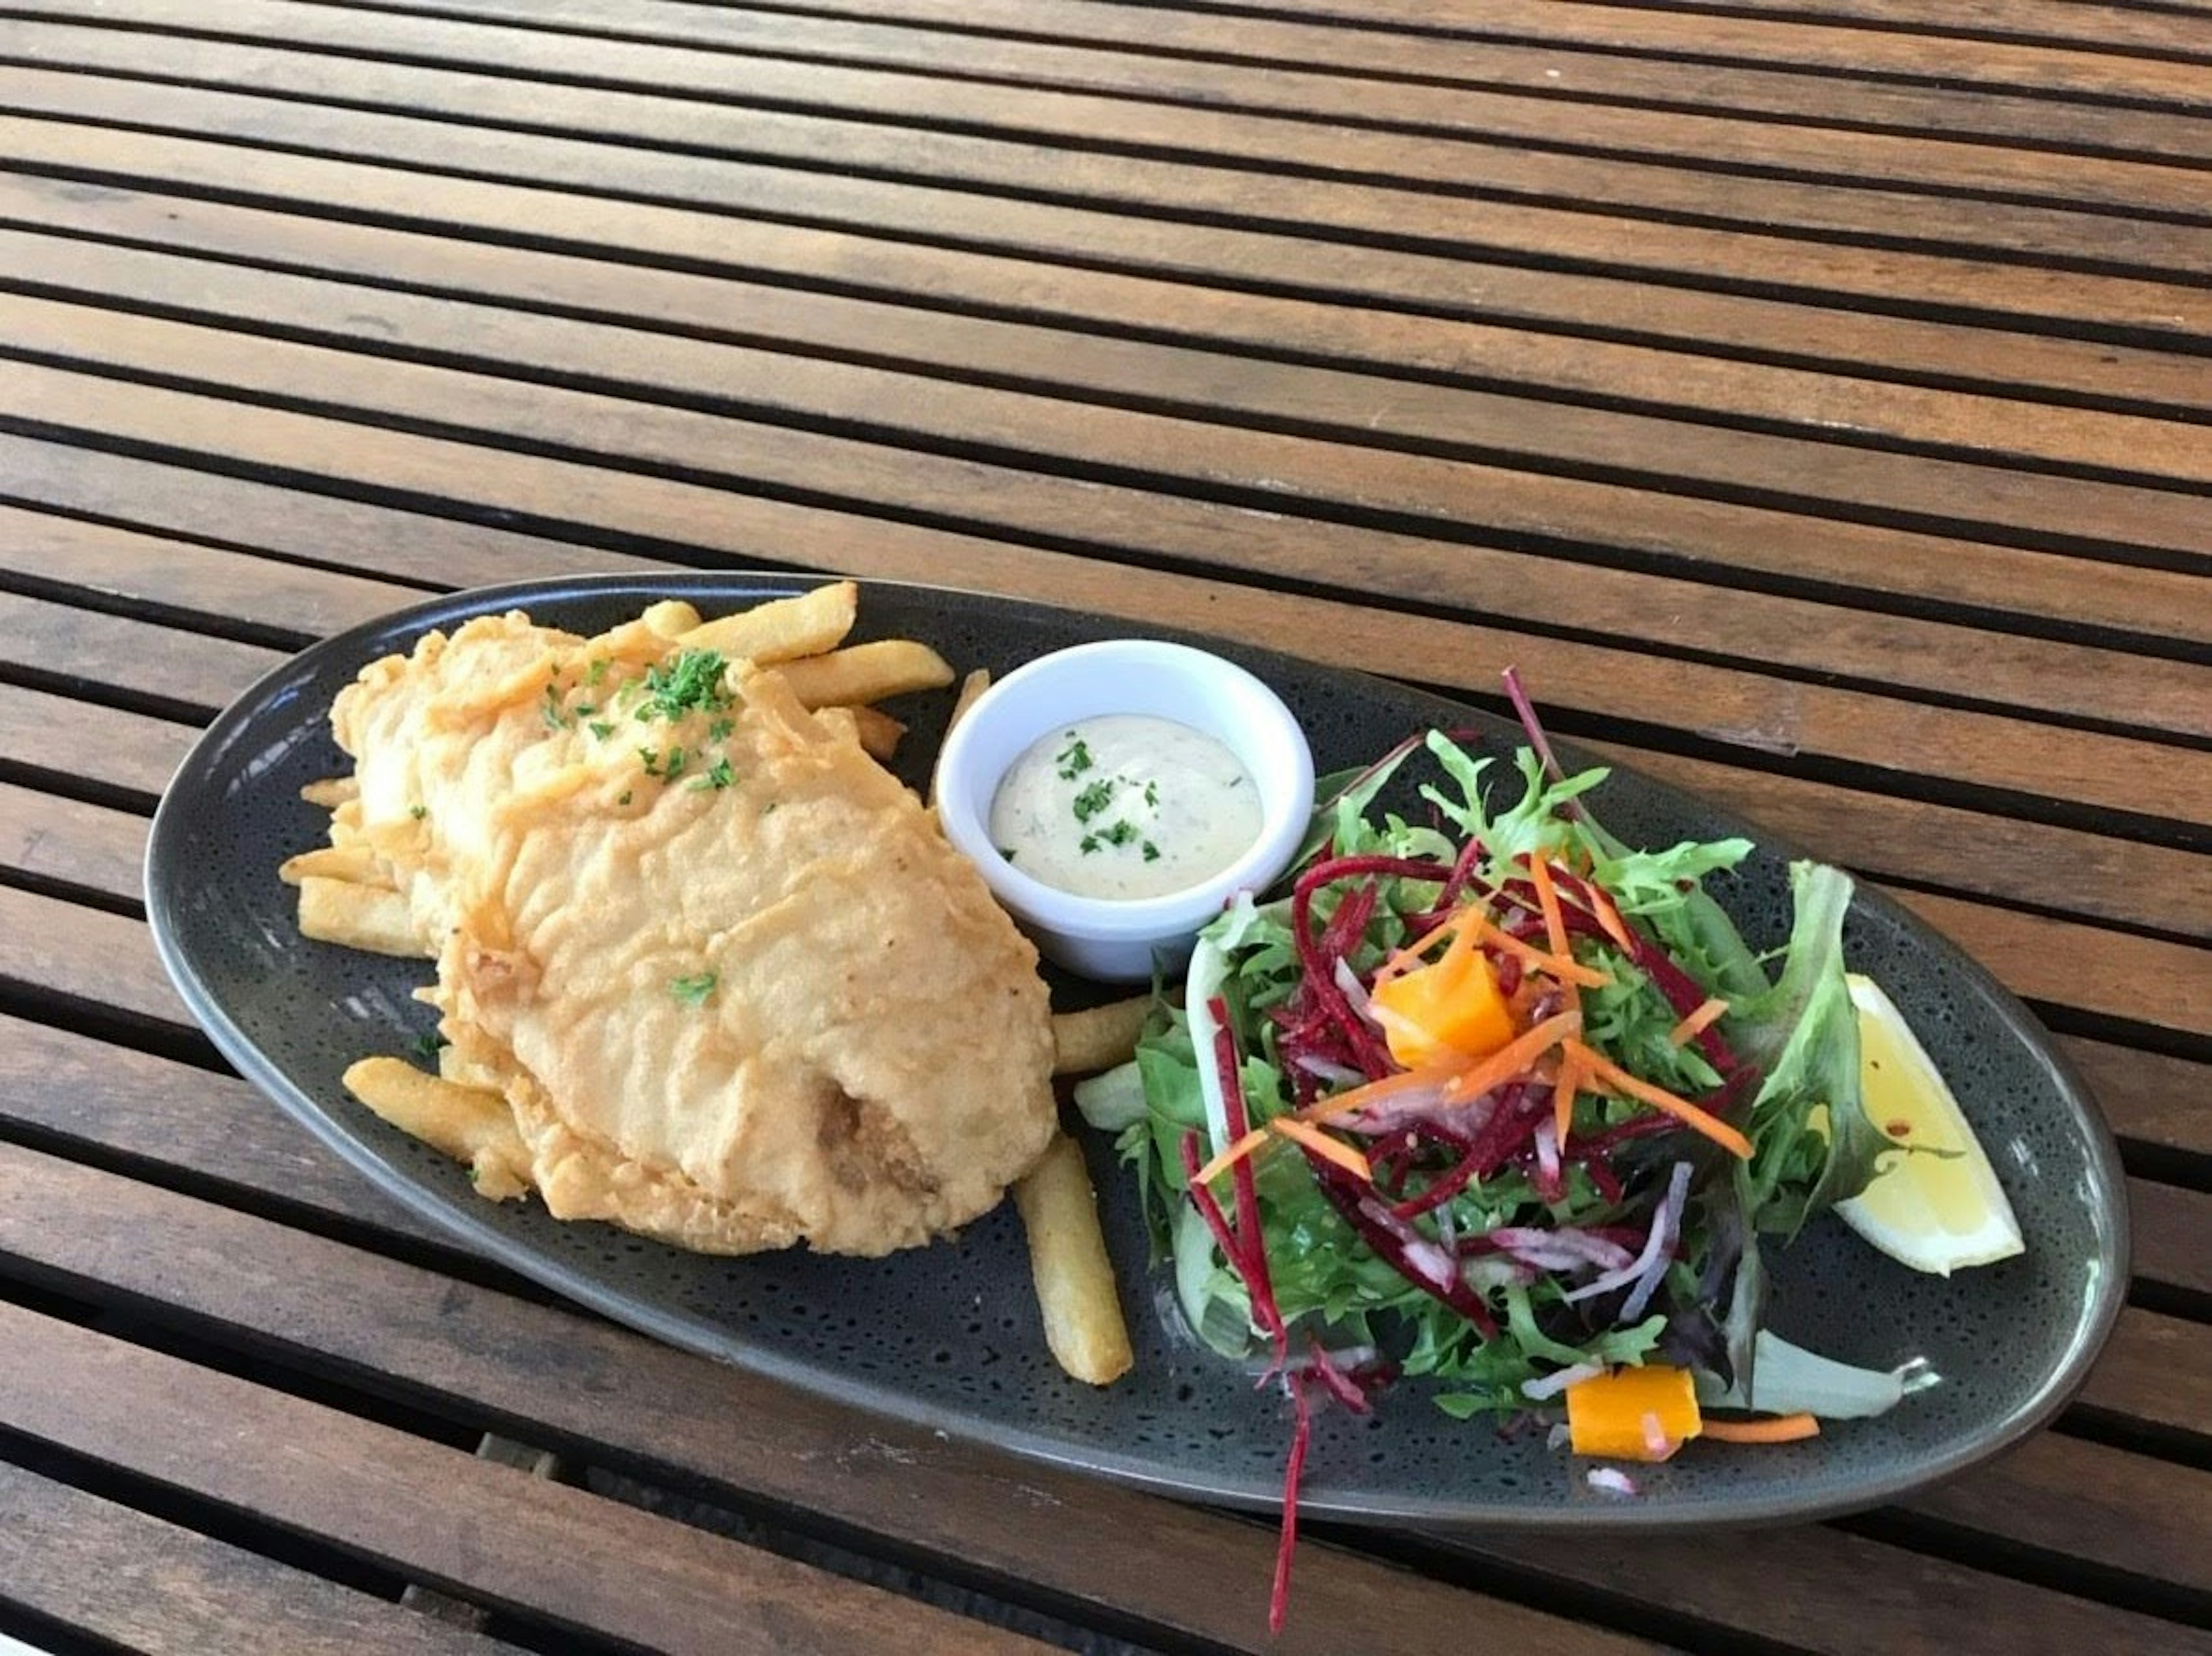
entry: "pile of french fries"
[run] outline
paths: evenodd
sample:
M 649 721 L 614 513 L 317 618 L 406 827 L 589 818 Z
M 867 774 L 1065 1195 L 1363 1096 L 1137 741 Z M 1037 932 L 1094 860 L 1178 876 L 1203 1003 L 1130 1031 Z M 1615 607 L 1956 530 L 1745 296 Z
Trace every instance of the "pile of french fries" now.
M 928 646 L 906 638 L 844 645 L 857 617 L 858 588 L 844 581 L 707 621 L 686 601 L 663 600 L 588 644 L 592 654 L 614 661 L 651 661 L 689 650 L 708 650 L 778 674 L 817 719 L 842 725 L 878 761 L 893 757 L 906 728 L 874 704 L 897 695 L 950 685 L 953 670 Z M 1103 1386 L 1132 1367 L 1132 1350 L 1081 1148 L 1063 1132 L 1015 1189 L 1044 1330 L 1054 1358 L 1072 1377 Z M 363 824 L 358 788 L 350 776 L 319 781 L 301 790 L 305 800 L 331 811 L 330 844 L 290 857 L 278 871 L 297 890 L 300 929 L 310 939 L 388 955 L 434 958 L 435 941 L 418 934 L 399 875 Z M 434 1075 L 396 1056 L 364 1056 L 344 1072 L 345 1087 L 380 1117 L 468 1166 L 477 1192 L 497 1201 L 526 1194 L 530 1161 L 504 1096 L 456 1060 L 447 1047 Z M 1053 1018 L 1057 1075 L 1076 1075 L 1110 1068 L 1131 1056 L 1149 1004 L 1143 996 Z M 964 681 L 952 715 L 956 721 L 989 683 L 981 670 Z

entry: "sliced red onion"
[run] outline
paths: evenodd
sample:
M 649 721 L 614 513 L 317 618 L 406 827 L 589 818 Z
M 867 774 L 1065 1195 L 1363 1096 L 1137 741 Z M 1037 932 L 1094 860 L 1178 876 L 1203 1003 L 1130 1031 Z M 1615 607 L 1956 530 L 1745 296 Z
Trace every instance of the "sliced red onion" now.
M 1547 1436 L 1546 1446 L 1548 1450 L 1556 1452 L 1571 1442 L 1571 1430 L 1565 1422 L 1553 1425 Z
M 1335 961 L 1332 975 L 1351 1010 L 1364 1023 L 1379 1032 L 1382 1028 L 1371 1008 L 1368 991 L 1361 983 L 1346 958 L 1340 955 Z
M 1561 1160 L 1555 1120 L 1547 1117 L 1537 1125 L 1534 1135 L 1534 1142 L 1540 1177 L 1547 1186 L 1558 1186 L 1561 1174 Z
M 1316 1055 L 1300 1054 L 1291 1060 L 1292 1067 L 1326 1082 L 1347 1087 L 1364 1084 L 1367 1079 L 1364 1074 L 1354 1068 Z
M 1520 1389 L 1523 1396 L 1534 1401 L 1541 1401 L 1558 1395 L 1570 1386 L 1585 1379 L 1598 1378 L 1607 1372 L 1602 1364 L 1585 1363 L 1572 1366 L 1523 1382 Z
M 1647 1453 L 1655 1460 L 1662 1460 L 1669 1457 L 1676 1446 L 1667 1436 L 1659 1416 L 1655 1411 L 1646 1411 L 1642 1415 L 1640 1424 Z
M 1590 1469 L 1586 1474 L 1586 1480 L 1589 1487 L 1601 1493 L 1621 1498 L 1634 1498 L 1640 1493 L 1635 1482 L 1625 1473 L 1615 1469 L 1601 1467 Z
M 1620 1322 L 1627 1322 L 1642 1311 L 1662 1276 L 1670 1256 L 1692 1170 L 1688 1162 L 1676 1162 L 1671 1174 L 1668 1187 L 1656 1211 L 1643 1251 L 1635 1260 L 1565 1293 L 1562 1297 L 1570 1303 L 1589 1298 L 1634 1283 L 1638 1289 L 1623 1308 Z
M 1572 1269 L 1578 1265 L 1614 1271 L 1630 1265 L 1634 1257 L 1626 1247 L 1588 1230 L 1566 1226 L 1550 1230 L 1531 1227 L 1499 1227 L 1488 1233 L 1488 1238 L 1497 1247 L 1535 1263 L 1531 1256 L 1536 1251 L 1569 1255 L 1570 1263 L 1544 1266 L 1553 1270 Z
M 1415 1125 L 1446 1129 L 1461 1140 L 1482 1130 L 1496 1109 L 1495 1099 L 1489 1094 L 1462 1105 L 1445 1102 L 1445 1080 L 1440 1079 L 1432 1083 L 1410 1087 L 1334 1117 L 1334 1124 L 1369 1136 L 1380 1136 Z

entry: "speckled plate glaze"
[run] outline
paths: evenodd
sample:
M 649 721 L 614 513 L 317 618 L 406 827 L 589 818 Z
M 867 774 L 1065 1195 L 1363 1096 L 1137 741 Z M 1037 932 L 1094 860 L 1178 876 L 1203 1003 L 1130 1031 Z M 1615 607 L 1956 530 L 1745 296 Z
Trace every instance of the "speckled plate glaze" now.
M 1088 1143 L 1139 1358 L 1133 1375 L 1103 1391 L 1064 1379 L 1043 1345 L 1010 1203 L 940 1245 L 872 1263 L 790 1253 L 732 1260 L 689 1255 L 595 1224 L 557 1224 L 534 1204 L 494 1205 L 474 1196 L 461 1170 L 354 1105 L 338 1083 L 344 1065 L 366 1052 L 405 1052 L 430 1020 L 410 995 L 430 969 L 303 941 L 277 862 L 322 840 L 323 814 L 298 799 L 301 784 L 349 768 L 327 733 L 331 697 L 367 662 L 479 612 L 511 608 L 589 634 L 662 597 L 688 597 L 710 615 L 812 583 L 764 575 L 564 580 L 465 593 L 401 612 L 321 643 L 265 678 L 216 721 L 178 773 L 155 819 L 147 866 L 150 918 L 164 963 L 218 1045 L 245 1075 L 382 1188 L 513 1269 L 658 1338 L 921 1426 L 1182 1495 L 1264 1507 L 1277 1502 L 1288 1429 L 1280 1397 L 1173 1333 L 1162 1318 L 1133 1194 L 1103 1143 Z M 1364 1520 L 1629 1531 L 1808 1518 L 1871 1505 L 1955 1472 L 2036 1428 L 2078 1386 L 2116 1317 L 2126 1277 L 2126 1215 L 2114 1147 L 2092 1103 L 2024 1009 L 1964 954 L 1878 894 L 1862 891 L 1847 926 L 1850 965 L 1881 979 L 1945 1070 L 1992 1158 L 2027 1235 L 2025 1257 L 1947 1281 L 1910 1273 L 1825 1220 L 1774 1259 L 1773 1326 L 1788 1338 L 1852 1363 L 1886 1367 L 1925 1354 L 1945 1380 L 1882 1420 L 1839 1424 L 1816 1440 L 1753 1452 L 1697 1443 L 1663 1467 L 1639 1469 L 1640 1499 L 1595 1495 L 1569 1457 L 1445 1418 L 1409 1383 L 1364 1422 L 1329 1411 L 1319 1418 L 1304 1497 L 1309 1513 Z M 1197 638 L 1273 684 L 1306 726 L 1322 770 L 1366 762 L 1411 729 L 1433 723 L 1482 731 L 1488 751 L 1509 752 L 1517 733 L 1488 716 L 1388 683 L 1242 647 Z M 864 591 L 860 636 L 923 638 L 957 666 L 1006 671 L 1048 649 L 1133 631 L 1186 637 L 994 597 L 880 583 Z M 1596 797 L 1607 825 L 1633 843 L 1749 831 L 1760 852 L 1717 891 L 1759 947 L 1787 935 L 1786 845 L 1668 788 L 1620 771 Z M 912 782 L 925 777 L 951 698 L 933 695 L 897 709 L 913 726 L 896 768 Z

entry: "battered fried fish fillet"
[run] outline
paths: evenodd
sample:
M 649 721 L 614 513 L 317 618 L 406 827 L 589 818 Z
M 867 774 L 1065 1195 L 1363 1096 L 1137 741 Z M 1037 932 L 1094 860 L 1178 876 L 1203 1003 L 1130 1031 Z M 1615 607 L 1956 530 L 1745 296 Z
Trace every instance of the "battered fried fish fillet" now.
M 911 794 L 860 750 L 848 729 L 808 713 L 776 675 L 740 666 L 710 685 L 671 685 L 692 668 L 647 634 L 583 640 L 512 616 L 484 618 L 368 670 L 333 709 L 334 729 L 358 762 L 361 839 L 383 857 L 437 966 L 450 1074 L 503 1093 L 529 1154 L 532 1183 L 556 1216 L 604 1219 L 696 1251 L 739 1252 L 805 1242 L 821 1251 L 873 1256 L 929 1240 L 986 1212 L 1042 1152 L 1054 1129 L 1048 1010 L 1034 953 Z

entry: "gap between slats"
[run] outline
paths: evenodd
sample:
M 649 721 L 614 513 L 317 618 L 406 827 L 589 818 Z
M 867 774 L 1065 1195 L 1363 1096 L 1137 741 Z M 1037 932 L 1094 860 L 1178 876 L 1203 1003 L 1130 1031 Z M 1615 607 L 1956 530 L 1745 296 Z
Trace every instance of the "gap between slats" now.
M 1807 300 L 1823 306 L 2002 326 L 2023 317 L 2081 335 L 2186 348 L 2208 302 L 2203 275 L 2118 270 L 2107 257 L 2013 257 L 1984 240 L 1960 257 L 1896 242 L 1887 210 L 1875 241 L 1808 239 L 1786 226 L 1705 228 L 1643 218 L 1625 239 L 1601 214 L 1489 202 L 1459 207 L 1434 196 L 1286 180 L 1281 187 L 1222 169 L 1121 160 L 1087 174 L 1044 149 L 954 138 L 871 140 L 865 126 L 805 132 L 761 158 L 736 159 L 696 143 L 697 117 L 677 124 L 661 142 L 611 131 L 591 137 L 519 130 L 545 120 L 546 88 L 501 117 L 425 119 L 296 98 L 204 90 L 98 75 L 0 67 L 0 102 L 14 125 L 91 118 L 113 131 L 188 139 L 218 135 L 243 148 L 309 158 L 362 158 L 433 176 L 528 185 L 557 180 L 570 194 L 719 210 L 742 198 L 748 217 L 834 228 L 867 224 L 873 234 L 945 247 L 1034 249 L 1041 234 L 1062 261 L 1101 263 L 1101 252 L 1190 240 L 1209 258 L 1222 238 L 1289 240 L 1304 251 L 1327 246 L 1339 265 L 1359 255 L 1444 256 L 1574 274 L 1623 276 L 1663 288 Z M 944 178 L 915 170 L 922 156 L 945 161 Z M 2067 248 L 2082 246 L 2086 228 L 2064 237 Z

